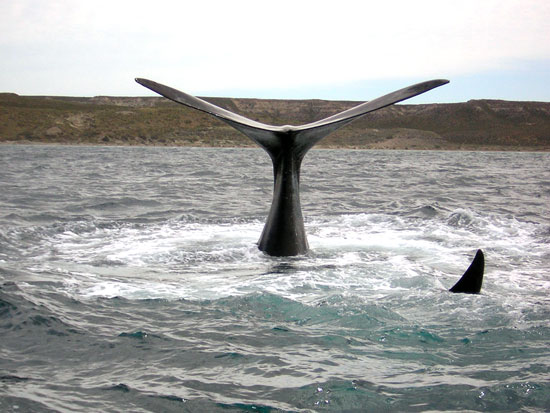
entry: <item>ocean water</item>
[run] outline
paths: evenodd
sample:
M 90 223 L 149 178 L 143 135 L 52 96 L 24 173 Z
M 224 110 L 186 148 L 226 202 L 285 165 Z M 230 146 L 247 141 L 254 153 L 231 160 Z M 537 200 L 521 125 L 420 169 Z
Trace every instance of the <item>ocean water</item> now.
M 269 157 L 258 149 L 32 146 L 0 146 L 0 410 L 5 412 L 92 411 L 172 412 L 447 411 L 548 411 L 550 407 L 550 153 L 311 150 L 302 169 L 302 204 L 311 251 L 305 256 L 273 259 L 255 247 L 271 202 L 272 174 Z M 486 253 L 485 281 L 480 295 L 451 294 L 448 290 L 464 272 L 479 247 Z

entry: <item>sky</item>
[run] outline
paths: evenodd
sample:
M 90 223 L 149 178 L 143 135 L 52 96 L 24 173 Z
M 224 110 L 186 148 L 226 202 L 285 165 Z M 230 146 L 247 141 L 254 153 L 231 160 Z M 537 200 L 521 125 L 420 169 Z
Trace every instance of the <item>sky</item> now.
M 486 99 L 550 101 L 550 0 L 440 0 L 318 1 L 166 0 L 0 0 L 0 91 L 28 95 L 78 96 L 150 96 L 154 94 L 133 81 L 135 77 L 148 78 L 198 96 L 306 99 L 368 100 L 418 82 L 439 78 L 450 79 L 449 84 L 412 99 L 408 103 L 442 103 Z

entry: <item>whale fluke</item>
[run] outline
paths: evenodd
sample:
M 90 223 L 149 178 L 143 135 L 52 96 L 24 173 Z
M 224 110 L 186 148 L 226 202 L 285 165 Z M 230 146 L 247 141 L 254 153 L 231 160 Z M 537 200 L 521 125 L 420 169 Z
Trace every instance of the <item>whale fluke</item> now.
M 481 249 L 479 249 L 469 267 L 458 282 L 448 291 L 455 293 L 459 293 L 478 294 L 481 290 L 484 272 L 484 266 L 485 264 L 484 255 Z
M 301 163 L 307 151 L 323 138 L 357 118 L 363 115 L 423 93 L 449 82 L 448 80 L 440 79 L 419 83 L 396 91 L 341 112 L 321 120 L 298 126 L 287 125 L 281 126 L 274 126 L 252 120 L 175 89 L 147 79 L 135 78 L 136 82 L 153 91 L 173 101 L 209 114 L 227 123 L 247 136 L 266 151 L 273 162 L 274 180 L 273 200 L 266 223 L 258 244 L 259 249 L 272 256 L 292 256 L 307 253 L 308 244 L 303 221 L 299 193 L 299 183 Z

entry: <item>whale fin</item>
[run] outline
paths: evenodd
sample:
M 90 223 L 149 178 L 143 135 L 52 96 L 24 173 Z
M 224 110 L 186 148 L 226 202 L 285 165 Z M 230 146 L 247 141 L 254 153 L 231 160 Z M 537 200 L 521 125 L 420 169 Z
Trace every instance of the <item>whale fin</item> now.
M 145 87 L 175 102 L 198 110 L 209 114 L 227 123 L 247 136 L 260 146 L 269 152 L 275 150 L 280 144 L 277 134 L 288 132 L 289 127 L 274 126 L 258 122 L 212 104 L 194 96 L 185 93 L 178 90 L 150 80 L 136 77 L 135 81 Z
M 479 249 L 469 267 L 458 282 L 448 291 L 455 293 L 463 293 L 476 294 L 480 292 L 482 285 L 484 270 L 484 255 L 481 249 Z
M 296 127 L 297 131 L 307 133 L 302 133 L 303 139 L 308 140 L 303 142 L 303 145 L 310 148 L 326 136 L 336 130 L 346 125 L 355 119 L 366 114 L 405 100 L 421 94 L 450 82 L 445 79 L 436 79 L 412 85 L 366 102 L 336 114 L 312 123 L 301 125 Z
M 355 118 L 418 95 L 450 82 L 444 79 L 431 80 L 406 87 L 320 120 L 307 124 L 296 126 L 287 125 L 283 126 L 275 126 L 255 121 L 175 89 L 147 79 L 135 78 L 136 82 L 149 89 L 175 102 L 212 115 L 226 122 L 249 137 L 261 146 L 269 150 L 272 147 L 277 146 L 278 134 L 295 134 L 298 138 L 298 146 L 304 153 L 329 134 L 354 120 Z
M 449 83 L 449 80 L 443 79 L 437 79 L 419 83 L 406 87 L 369 101 L 363 103 L 351 108 L 315 122 L 298 126 L 297 129 L 301 130 L 321 127 L 330 124 L 350 120 L 368 113 L 416 96 L 426 92 L 432 89 L 443 85 Z
M 145 87 L 175 102 L 198 110 L 209 114 L 224 120 L 237 123 L 254 128 L 272 131 L 279 131 L 283 128 L 258 122 L 217 106 L 206 101 L 178 90 L 150 80 L 136 77 L 135 81 Z

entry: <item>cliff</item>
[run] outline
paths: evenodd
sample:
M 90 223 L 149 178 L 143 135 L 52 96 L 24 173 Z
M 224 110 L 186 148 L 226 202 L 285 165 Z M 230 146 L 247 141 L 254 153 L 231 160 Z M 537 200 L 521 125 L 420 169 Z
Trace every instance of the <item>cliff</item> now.
M 66 97 L 34 97 L 3 93 L 0 96 L 0 142 L 129 145 L 254 146 L 250 140 L 224 123 L 206 114 L 181 106 L 159 97 L 98 97 L 88 98 Z M 479 150 L 550 150 L 550 103 L 485 100 L 473 100 L 464 103 L 409 105 L 395 105 L 366 115 L 321 141 L 318 147 L 335 147 L 377 149 L 454 149 Z M 341 111 L 361 103 L 346 101 L 238 99 L 228 98 L 204 98 L 215 104 L 261 122 L 279 125 L 308 123 Z

